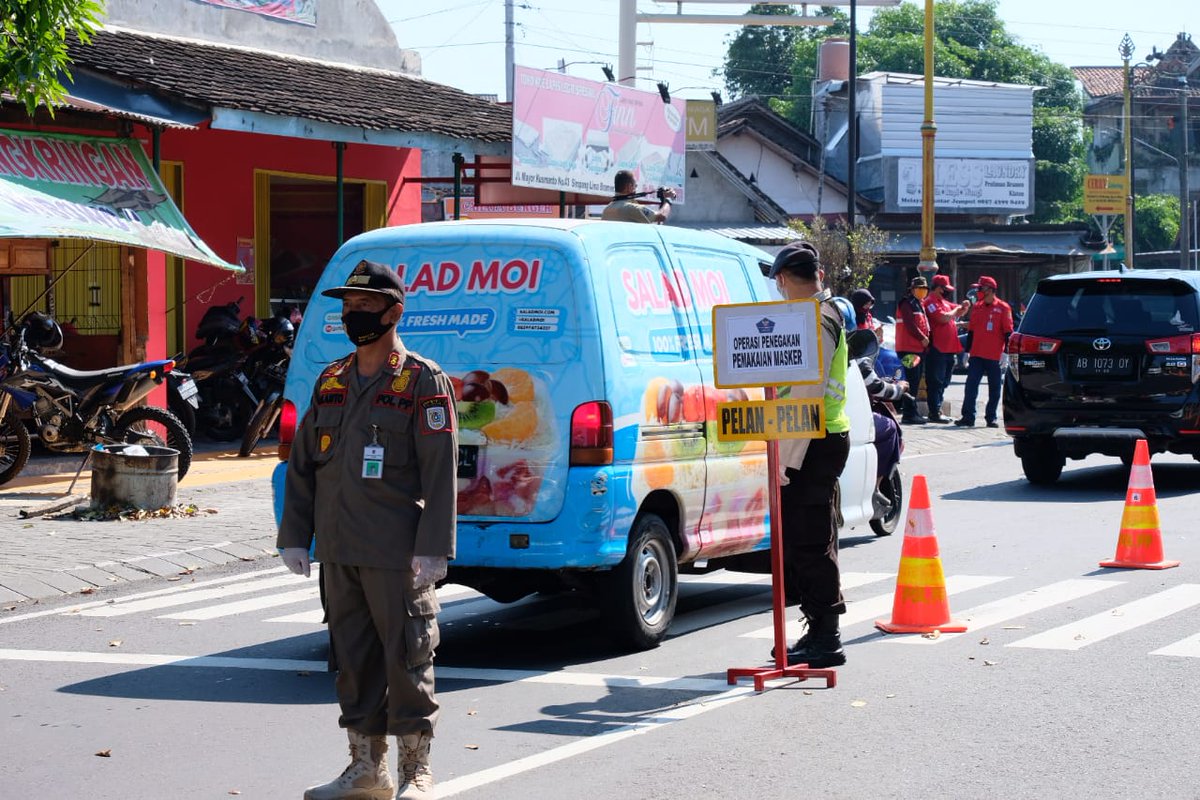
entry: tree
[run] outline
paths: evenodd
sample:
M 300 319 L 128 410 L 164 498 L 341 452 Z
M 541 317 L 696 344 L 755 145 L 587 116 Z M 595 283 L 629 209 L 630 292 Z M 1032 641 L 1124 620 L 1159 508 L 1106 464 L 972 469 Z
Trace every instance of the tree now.
M 69 79 L 67 47 L 67 37 L 73 34 L 86 44 L 99 24 L 99 17 L 103 10 L 102 0 L 5 0 L 3 14 L 0 18 L 0 87 L 24 103 L 29 114 L 33 114 L 39 105 L 45 105 L 53 113 L 53 104 L 62 100 L 66 93 L 61 81 L 62 74 Z
M 746 26 L 731 37 L 721 73 L 727 88 L 736 97 L 755 95 L 765 98 L 781 97 L 787 94 L 792 84 L 791 68 L 797 43 L 801 41 L 819 41 L 828 35 L 845 35 L 848 31 L 844 14 L 835 8 L 822 6 L 817 14 L 838 17 L 839 23 L 818 33 L 819 29 L 788 26 Z M 794 7 L 756 4 L 749 9 L 749 14 L 772 16 L 797 16 Z
M 831 227 L 823 217 L 815 217 L 811 222 L 793 221 L 789 225 L 806 240 L 815 245 L 821 254 L 821 261 L 825 269 L 824 285 L 836 295 L 847 296 L 855 289 L 868 287 L 877 267 L 886 257 L 888 234 L 874 225 L 860 224 L 848 231 L 843 222 Z
M 1136 202 L 1135 231 L 1135 252 L 1153 252 L 1177 248 L 1180 223 L 1180 207 L 1178 197 L 1166 193 L 1137 197 Z
M 997 15 L 997 0 L 941 0 L 935 4 L 935 56 L 937 76 L 1040 86 L 1034 94 L 1033 149 L 1036 165 L 1035 222 L 1057 222 L 1082 219 L 1081 192 L 1084 164 L 1082 103 L 1069 68 L 1052 61 L 1040 51 L 1020 44 Z M 858 75 L 875 70 L 919 74 L 924 73 L 924 17 L 922 4 L 907 2 L 897 7 L 877 9 L 866 31 L 858 36 Z M 788 99 L 771 104 L 801 129 L 811 131 L 812 108 L 811 87 L 815 79 L 819 46 L 829 33 L 818 30 L 796 40 L 791 61 L 792 81 Z

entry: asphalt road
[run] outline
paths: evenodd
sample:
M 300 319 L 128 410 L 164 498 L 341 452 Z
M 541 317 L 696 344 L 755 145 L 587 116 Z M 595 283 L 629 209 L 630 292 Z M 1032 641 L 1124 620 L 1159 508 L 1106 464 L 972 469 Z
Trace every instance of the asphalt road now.
M 1200 706 L 1200 546 L 1192 494 L 1200 483 L 1200 464 L 1175 456 L 1156 457 L 1154 471 L 1166 554 L 1184 564 L 1165 572 L 1100 570 L 1096 562 L 1113 557 L 1128 474 L 1114 459 L 1072 463 L 1054 488 L 1029 487 L 1006 442 L 905 458 L 906 475 L 927 475 L 952 612 L 971 626 L 968 633 L 931 638 L 881 635 L 871 623 L 889 616 L 901 541 L 852 530 L 843 537 L 842 561 L 849 607 L 843 628 L 849 657 L 833 690 L 817 682 L 779 682 L 762 694 L 724 681 L 727 667 L 764 665 L 771 645 L 767 578 L 717 572 L 685 578 L 673 635 L 657 650 L 630 655 L 613 652 L 589 604 L 570 596 L 537 597 L 503 607 L 460 587 L 444 587 L 438 679 L 443 712 L 432 756 L 443 798 L 748 798 L 774 796 L 849 798 L 1200 798 L 1195 720 Z M 345 738 L 338 728 L 314 581 L 295 578 L 269 560 L 216 568 L 150 589 L 140 585 L 26 607 L 0 618 L 0 692 L 5 748 L 0 764 L 0 797 L 298 798 L 305 786 L 334 777 L 345 764 Z

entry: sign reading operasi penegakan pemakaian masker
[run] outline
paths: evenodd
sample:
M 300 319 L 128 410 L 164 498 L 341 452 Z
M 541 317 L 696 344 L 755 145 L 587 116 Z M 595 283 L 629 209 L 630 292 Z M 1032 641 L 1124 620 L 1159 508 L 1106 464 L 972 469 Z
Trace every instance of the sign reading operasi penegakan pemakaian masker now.
M 814 300 L 793 301 L 713 306 L 714 384 L 721 388 L 733 388 L 820 383 L 823 377 L 823 364 L 819 304 Z M 824 435 L 821 398 L 789 398 L 760 401 L 741 401 L 717 404 L 717 437 L 719 441 L 771 440 L 793 438 L 816 438 Z
M 773 385 L 812 384 L 823 380 L 823 364 L 819 331 L 819 306 L 817 300 L 803 300 L 713 306 L 714 381 L 718 388 L 740 388 Z

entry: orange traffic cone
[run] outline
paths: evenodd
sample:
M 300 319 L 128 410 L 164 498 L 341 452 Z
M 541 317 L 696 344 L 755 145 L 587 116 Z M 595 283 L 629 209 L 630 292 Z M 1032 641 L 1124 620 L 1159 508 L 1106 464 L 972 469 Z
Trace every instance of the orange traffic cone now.
M 910 502 L 897 580 L 891 621 L 876 620 L 876 628 L 888 633 L 965 632 L 968 626 L 951 618 L 925 477 L 917 474 L 913 479 Z
M 1134 458 L 1131 468 L 1124 510 L 1121 522 L 1116 554 L 1113 560 L 1099 562 L 1099 566 L 1109 568 L 1164 569 L 1179 566 L 1180 561 L 1165 561 L 1155 492 L 1146 439 L 1139 439 L 1136 444 Z

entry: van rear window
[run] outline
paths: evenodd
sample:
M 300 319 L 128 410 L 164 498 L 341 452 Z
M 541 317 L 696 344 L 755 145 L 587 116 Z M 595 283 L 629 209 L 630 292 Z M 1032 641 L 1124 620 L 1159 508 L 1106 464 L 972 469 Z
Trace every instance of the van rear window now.
M 1042 282 L 1030 303 L 1021 325 L 1021 332 L 1036 335 L 1089 335 L 1103 333 L 1111 335 L 1154 336 L 1196 332 L 1198 323 L 1197 293 L 1184 282 L 1123 279 L 1113 281 L 1078 280 Z
M 439 245 L 383 249 L 369 249 L 353 253 L 343 261 L 347 272 L 361 258 L 388 264 L 398 271 L 406 285 L 406 303 L 399 330 L 406 346 L 443 364 L 480 363 L 483 355 L 511 365 L 562 363 L 579 357 L 579 330 L 573 276 L 562 253 L 543 247 L 524 247 L 508 242 L 501 244 Z M 325 314 L 324 336 L 342 337 L 339 306 Z M 345 275 L 327 275 L 322 284 L 339 285 Z

